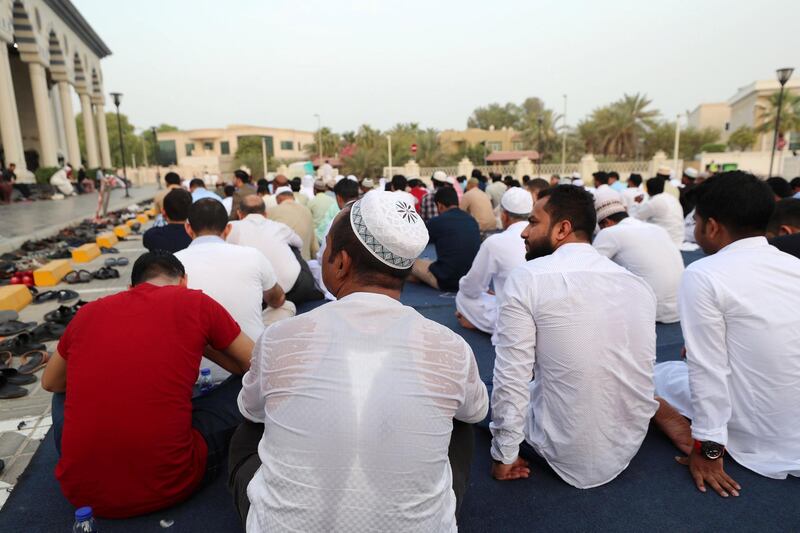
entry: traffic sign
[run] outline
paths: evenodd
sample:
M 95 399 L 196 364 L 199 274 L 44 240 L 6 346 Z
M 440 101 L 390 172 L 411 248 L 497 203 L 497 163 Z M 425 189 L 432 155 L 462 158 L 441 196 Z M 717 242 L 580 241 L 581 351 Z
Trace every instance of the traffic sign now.
M 410 148 L 412 153 L 416 153 L 417 151 L 417 144 L 415 143 L 413 144 L 412 144 Z

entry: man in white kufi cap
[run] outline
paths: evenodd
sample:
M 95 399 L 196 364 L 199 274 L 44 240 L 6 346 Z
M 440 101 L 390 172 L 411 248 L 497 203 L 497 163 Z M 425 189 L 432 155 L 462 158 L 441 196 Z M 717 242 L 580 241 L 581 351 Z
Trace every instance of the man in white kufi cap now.
M 461 325 L 470 329 L 476 329 L 490 334 L 494 334 L 497 311 L 497 302 L 502 299 L 503 285 L 509 273 L 515 268 L 525 263 L 525 244 L 520 235 L 527 225 L 533 205 L 532 195 L 526 190 L 519 187 L 509 188 L 503 195 L 500 204 L 500 218 L 504 231 L 488 237 L 481 245 L 470 270 L 459 282 L 459 290 L 456 296 L 456 315 Z M 490 283 L 495 290 L 490 293 Z
M 405 279 L 428 240 L 427 228 L 413 207 L 396 193 L 374 190 L 339 212 L 329 233 L 322 266 L 325 284 L 338 300 L 272 326 L 259 339 L 237 403 L 246 421 L 232 438 L 230 464 L 235 465 L 230 474 L 236 504 L 249 532 L 282 529 L 312 531 L 327 523 L 342 531 L 373 530 L 456 531 L 456 508 L 466 486 L 464 474 L 469 468 L 472 452 L 460 459 L 448 457 L 448 450 L 474 445 L 471 425 L 485 418 L 489 401 L 469 345 L 450 329 L 430 320 L 399 301 Z

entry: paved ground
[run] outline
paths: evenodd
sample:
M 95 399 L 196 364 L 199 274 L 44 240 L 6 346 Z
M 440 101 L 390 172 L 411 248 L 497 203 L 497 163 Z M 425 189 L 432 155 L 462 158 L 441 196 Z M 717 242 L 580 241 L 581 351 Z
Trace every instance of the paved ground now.
M 41 388 L 40 380 L 28 386 L 29 394 L 23 398 L 0 401 L 0 457 L 5 463 L 5 469 L 0 475 L 0 510 L 18 478 L 25 469 L 41 441 L 51 426 L 50 407 L 51 394 Z M 67 199 L 61 201 L 45 201 L 22 205 L 0 206 L 0 231 L 8 226 L 6 208 L 16 212 L 30 210 L 24 214 L 25 220 L 45 233 L 41 237 L 50 236 L 71 222 L 94 214 L 94 206 L 90 200 L 96 201 L 96 197 Z M 120 250 L 120 255 L 102 255 L 92 262 L 80 265 L 91 272 L 100 268 L 108 257 L 127 257 L 130 261 L 129 265 L 117 268 L 120 272 L 120 278 L 111 280 L 94 280 L 89 283 L 72 285 L 65 284 L 59 285 L 54 289 L 67 288 L 76 290 L 82 300 L 90 301 L 125 289 L 129 283 L 131 267 L 135 259 L 145 251 L 141 242 L 141 235 L 132 235 L 115 247 Z M 115 191 L 109 206 L 115 209 L 153 196 L 155 187 L 131 190 L 132 199 L 124 200 L 121 191 Z M 20 312 L 20 320 L 42 322 L 45 314 L 58 307 L 59 303 L 50 302 L 42 304 L 28 306 Z M 54 341 L 47 343 L 48 351 L 52 352 L 58 344 Z M 37 217 L 48 218 L 50 226 L 44 225 Z M 41 379 L 42 370 L 36 374 Z M 74 202 L 71 206 L 65 202 Z
M 49 237 L 63 227 L 79 223 L 85 218 L 94 216 L 98 198 L 96 194 L 87 194 L 58 200 L 43 200 L 32 202 L 19 202 L 12 204 L 0 204 L 0 254 L 19 248 L 25 240 Z M 154 184 L 130 189 L 131 199 L 124 198 L 124 189 L 113 189 L 109 203 L 109 211 L 119 209 L 148 198 L 152 198 L 157 189 Z

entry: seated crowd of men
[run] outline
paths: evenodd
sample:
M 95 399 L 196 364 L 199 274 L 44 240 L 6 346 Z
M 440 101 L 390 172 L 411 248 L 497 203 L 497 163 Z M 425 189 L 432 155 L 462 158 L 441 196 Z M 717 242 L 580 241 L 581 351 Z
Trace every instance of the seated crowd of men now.
M 185 190 L 177 174 L 166 175 L 167 189 L 154 200 L 164 220 L 143 236 L 148 250 L 133 265 L 130 290 L 86 304 L 70 323 L 44 373 L 42 385 L 53 393 L 53 420 L 60 459 L 55 473 L 64 494 L 75 506 L 90 505 L 101 517 L 128 517 L 166 508 L 188 498 L 226 469 L 235 506 L 247 531 L 289 530 L 453 531 L 467 486 L 474 445 L 473 425 L 482 423 L 491 433 L 492 476 L 501 482 L 530 476 L 526 452 L 541 455 L 564 482 L 583 490 L 609 483 L 629 466 L 653 422 L 677 445 L 698 489 L 737 497 L 743 488 L 725 472 L 725 455 L 758 474 L 777 479 L 800 475 L 800 318 L 800 198 L 777 198 L 770 185 L 745 172 L 727 172 L 705 179 L 688 170 L 677 189 L 660 170 L 648 181 L 597 172 L 592 188 L 540 179 L 454 178 L 436 172 L 429 192 L 421 181 L 395 176 L 383 189 L 370 179 L 290 180 L 283 176 L 254 186 L 246 172 L 236 171 L 236 187 L 219 196 L 194 179 Z M 491 335 L 495 355 L 493 383 L 483 384 L 472 348 L 458 334 L 399 301 L 406 280 L 454 293 L 459 324 Z M 656 363 L 656 323 L 680 323 L 686 345 L 682 360 Z M 687 217 L 691 218 L 693 240 L 707 255 L 685 267 L 681 254 Z M 199 369 L 211 369 L 212 390 L 197 386 Z M 297 315 L 297 305 L 324 298 L 335 300 Z M 430 243 L 435 247 L 436 259 L 419 257 Z

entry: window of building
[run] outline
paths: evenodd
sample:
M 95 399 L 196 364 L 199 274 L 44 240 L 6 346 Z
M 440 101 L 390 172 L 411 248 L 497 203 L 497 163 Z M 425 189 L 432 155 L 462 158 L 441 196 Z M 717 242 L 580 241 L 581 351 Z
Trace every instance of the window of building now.
M 487 148 L 492 151 L 500 151 L 502 148 L 502 143 L 500 142 L 488 142 L 487 144 Z
M 185 146 L 186 155 L 188 156 L 192 156 L 193 151 L 195 147 L 194 143 L 187 143 Z
M 293 141 L 282 141 L 281 140 L 280 145 L 281 150 L 292 150 L 294 149 L 294 145 Z
M 229 155 L 230 153 L 230 145 L 228 141 L 221 141 L 220 144 L 220 150 L 222 155 Z
M 729 131 L 730 125 L 730 124 L 731 123 L 727 122 L 726 121 L 724 129 L 725 131 Z
M 519 141 L 514 141 L 512 144 L 512 149 L 515 151 L 519 151 L 523 150 L 523 142 Z
M 203 146 L 204 151 L 213 151 L 214 149 L 214 143 L 212 142 L 205 142 L 204 141 Z
M 163 166 L 176 165 L 177 163 L 176 144 L 174 140 L 162 140 L 158 142 L 158 150 L 156 157 L 159 165 Z

